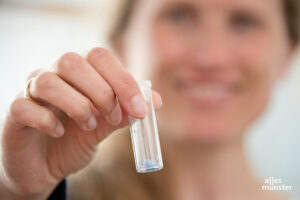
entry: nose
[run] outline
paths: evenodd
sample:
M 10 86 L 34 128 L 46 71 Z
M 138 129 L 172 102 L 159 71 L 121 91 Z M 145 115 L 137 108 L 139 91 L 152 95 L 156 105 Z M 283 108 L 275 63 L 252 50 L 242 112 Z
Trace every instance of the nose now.
M 226 35 L 225 31 L 218 27 L 211 27 L 206 30 L 202 30 L 202 32 L 198 34 L 194 43 L 193 49 L 191 53 L 191 58 L 193 65 L 200 69 L 207 70 L 216 70 L 225 69 L 231 66 L 232 59 L 233 55 L 232 47 L 231 47 L 229 38 Z

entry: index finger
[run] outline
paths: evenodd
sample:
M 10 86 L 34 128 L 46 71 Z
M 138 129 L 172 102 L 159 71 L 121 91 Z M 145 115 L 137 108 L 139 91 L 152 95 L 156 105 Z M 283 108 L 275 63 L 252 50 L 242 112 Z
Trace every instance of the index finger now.
M 119 63 L 108 50 L 101 48 L 93 48 L 88 54 L 86 58 L 90 64 L 110 85 L 118 98 L 119 102 L 126 112 L 135 117 L 140 118 L 144 117 L 147 111 L 147 106 L 137 83 L 130 73 L 122 66 L 120 62 Z

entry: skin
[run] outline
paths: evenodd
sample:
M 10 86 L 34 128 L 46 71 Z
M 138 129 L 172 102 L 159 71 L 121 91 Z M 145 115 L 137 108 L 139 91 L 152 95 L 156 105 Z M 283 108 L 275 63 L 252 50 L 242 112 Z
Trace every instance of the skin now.
M 243 154 L 242 136 L 251 123 L 260 115 L 266 105 L 273 86 L 288 64 L 292 52 L 287 35 L 279 0 L 243 0 L 182 0 L 149 1 L 145 0 L 138 3 L 129 26 L 116 47 L 123 64 L 134 68 L 142 66 L 148 67 L 146 77 L 152 80 L 153 86 L 163 97 L 165 105 L 158 114 L 158 123 L 163 146 L 169 146 L 163 152 L 172 167 L 170 186 L 174 192 L 174 199 L 245 199 L 255 196 L 259 199 L 277 199 L 270 194 L 257 190 L 257 184 L 248 169 Z M 86 57 L 73 53 L 66 53 L 52 66 L 33 75 L 34 79 L 30 84 L 29 91 L 34 100 L 43 103 L 40 105 L 19 96 L 12 104 L 1 129 L 1 161 L 0 194 L 7 199 L 45 199 L 62 178 L 88 165 L 96 150 L 96 145 L 114 130 L 128 124 L 127 113 L 137 117 L 144 117 L 143 102 L 131 106 L 132 98 L 140 94 L 136 83 L 133 78 L 115 58 L 106 49 L 96 48 L 90 51 Z M 153 91 L 155 107 L 160 107 L 161 101 L 159 94 Z M 137 52 L 143 52 L 144 59 L 138 59 Z M 113 112 L 115 121 L 109 117 Z M 139 108 L 136 113 L 133 108 Z M 229 186 L 224 189 L 223 185 Z
M 151 55 L 152 61 L 150 65 L 153 69 L 151 75 L 153 86 L 163 97 L 165 104 L 159 114 L 160 127 L 177 139 L 183 141 L 193 141 L 208 143 L 222 142 L 239 137 L 263 111 L 267 103 L 274 84 L 288 65 L 291 53 L 291 47 L 287 36 L 284 19 L 279 0 L 274 1 L 230 0 L 215 0 L 211 1 L 203 0 L 165 0 L 157 2 L 141 1 L 125 37 L 126 44 L 136 47 L 133 52 L 146 49 L 142 45 L 151 43 L 147 53 Z M 142 28 L 152 31 L 139 40 L 136 31 Z M 134 57 L 127 51 L 128 56 L 123 56 L 123 62 L 131 64 Z M 145 62 L 141 61 L 134 66 L 148 66 L 149 58 Z M 152 14 L 144 14 L 145 10 Z M 144 18 L 152 16 L 151 20 Z M 193 84 L 199 87 L 192 88 Z M 131 48 L 125 45 L 125 49 Z
M 115 130 L 128 124 L 128 114 L 140 118 L 144 116 L 146 111 L 143 107 L 144 103 L 143 97 L 138 105 L 137 100 L 141 94 L 135 80 L 115 58 L 106 49 L 96 48 L 90 51 L 86 58 L 74 53 L 65 53 L 53 66 L 33 74 L 33 79 L 29 87 L 29 92 L 35 102 L 22 97 L 17 97 L 11 105 L 1 130 L 1 162 L 0 195 L 6 199 L 45 199 L 62 179 L 71 173 L 75 172 L 88 164 L 96 151 L 96 146 L 106 137 Z M 158 93 L 153 91 L 153 98 L 156 109 L 161 106 L 161 99 Z
M 286 24 L 282 10 L 281 1 L 268 0 L 264 1 L 256 0 L 178 0 L 148 1 L 138 2 L 130 24 L 117 47 L 125 65 L 132 66 L 132 71 L 138 71 L 141 66 L 151 67 L 144 76 L 152 80 L 153 86 L 161 95 L 165 104 L 157 114 L 164 160 L 168 161 L 168 181 L 163 185 L 169 185 L 169 189 L 173 199 L 279 199 L 272 193 L 259 190 L 262 184 L 255 177 L 250 170 L 244 153 L 243 136 L 251 124 L 261 115 L 268 103 L 271 92 L 277 81 L 286 71 L 293 53 L 294 46 L 290 42 L 286 29 Z M 137 52 L 144 52 L 145 56 L 137 61 L 135 57 Z

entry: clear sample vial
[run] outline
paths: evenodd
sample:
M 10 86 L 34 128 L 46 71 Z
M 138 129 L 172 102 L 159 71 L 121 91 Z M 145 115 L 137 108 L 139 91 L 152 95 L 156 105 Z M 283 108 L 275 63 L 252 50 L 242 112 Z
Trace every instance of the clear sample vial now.
M 143 119 L 136 119 L 129 115 L 131 137 L 133 148 L 135 160 L 136 168 L 137 172 L 142 173 L 151 172 L 159 170 L 163 168 L 163 165 L 161 151 L 158 133 L 155 114 L 152 98 L 151 81 L 145 80 L 141 80 L 143 81 L 138 81 L 139 86 L 144 98 L 148 108 L 148 111 L 146 115 Z

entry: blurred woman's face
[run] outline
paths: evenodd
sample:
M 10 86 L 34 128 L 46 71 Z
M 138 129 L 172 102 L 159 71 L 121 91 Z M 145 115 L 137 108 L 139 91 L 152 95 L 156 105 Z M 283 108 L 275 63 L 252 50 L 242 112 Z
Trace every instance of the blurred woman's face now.
M 152 71 L 147 73 L 147 77 L 152 80 L 153 88 L 161 94 L 164 104 L 161 110 L 157 113 L 159 129 L 161 133 L 178 139 L 205 142 L 218 142 L 239 137 L 262 112 L 266 105 L 272 88 L 276 80 L 281 75 L 288 63 L 291 52 L 281 0 L 161 0 L 157 1 L 149 0 L 140 0 L 136 7 L 124 38 L 124 61 L 127 65 L 143 67 L 150 66 Z

